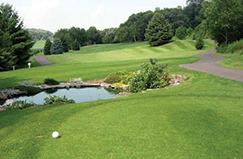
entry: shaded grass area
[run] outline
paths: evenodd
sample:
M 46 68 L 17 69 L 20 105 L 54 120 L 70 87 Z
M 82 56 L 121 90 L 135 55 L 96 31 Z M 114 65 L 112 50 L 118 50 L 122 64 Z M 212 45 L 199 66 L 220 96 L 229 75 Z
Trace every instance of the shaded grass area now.
M 216 63 L 224 67 L 226 67 L 236 69 L 243 69 L 243 54 L 235 53 L 233 54 L 215 54 L 218 56 L 222 56 L 226 58 L 227 59 L 222 60 Z
M 151 91 L 144 94 L 133 94 L 129 96 L 116 99 L 69 105 L 43 107 L 21 111 L 14 111 L 0 112 L 0 158 L 87 158 L 122 158 L 243 158 L 243 152 L 242 121 L 243 83 L 233 81 L 206 74 L 175 68 L 174 71 L 183 73 L 191 77 L 189 81 L 179 86 L 155 91 Z M 51 138 L 52 131 L 58 131 L 62 137 L 56 140 Z

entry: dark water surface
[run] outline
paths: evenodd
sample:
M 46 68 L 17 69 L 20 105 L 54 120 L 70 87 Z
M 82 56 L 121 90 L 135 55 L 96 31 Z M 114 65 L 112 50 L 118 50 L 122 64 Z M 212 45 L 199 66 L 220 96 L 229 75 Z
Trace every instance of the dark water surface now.
M 44 98 L 51 96 L 58 96 L 62 97 L 64 96 L 71 99 L 75 100 L 76 103 L 80 103 L 83 102 L 100 100 L 105 99 L 110 99 L 114 98 L 116 94 L 113 92 L 111 92 L 103 88 L 86 88 L 78 89 L 73 88 L 69 89 L 62 89 L 45 91 L 40 93 L 33 96 L 24 96 L 12 99 L 9 100 L 19 101 L 23 101 L 28 100 L 26 101 L 32 102 L 38 105 L 40 105 L 44 104 Z

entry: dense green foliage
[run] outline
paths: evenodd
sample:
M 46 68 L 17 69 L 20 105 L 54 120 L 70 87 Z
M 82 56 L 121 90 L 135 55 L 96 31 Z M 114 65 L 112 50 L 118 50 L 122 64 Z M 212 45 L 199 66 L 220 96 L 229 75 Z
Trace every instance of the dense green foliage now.
M 158 88 L 161 88 L 165 86 L 169 85 L 170 77 L 169 72 L 168 74 L 167 66 L 162 66 L 164 65 L 157 64 L 158 59 L 150 59 L 150 63 L 144 63 L 139 71 L 134 74 L 131 78 L 130 82 L 129 89 L 131 92 L 135 93 L 139 92 L 143 90 Z
M 153 16 L 153 12 L 152 11 L 149 11 L 145 12 L 141 12 L 136 14 L 132 14 L 128 19 L 127 21 L 121 24 L 116 35 L 119 40 L 119 42 L 129 42 L 134 41 L 132 42 L 140 41 L 144 41 L 145 39 L 145 35 L 147 27 L 149 22 Z M 122 34 L 123 33 L 125 34 Z
M 186 38 L 187 34 L 187 29 L 184 27 L 183 26 L 179 27 L 176 31 L 175 35 L 178 39 L 182 39 L 181 40 Z
M 150 21 L 147 29 L 146 32 L 145 36 L 151 46 L 157 46 L 162 45 L 169 42 L 172 38 L 173 34 L 171 30 L 171 26 L 161 13 L 156 13 L 153 17 L 151 21 Z
M 115 73 L 111 74 L 105 78 L 104 82 L 107 83 L 113 84 L 115 83 L 128 84 L 128 82 L 129 82 L 131 78 L 133 73 L 131 72 L 129 72 L 125 70 L 123 71 L 119 71 Z
M 243 52 L 242 49 L 243 51 L 243 39 L 239 41 L 237 41 L 227 45 L 223 44 L 222 45 L 217 47 L 217 52 L 222 53 L 234 53 L 239 51 Z
M 45 103 L 44 101 L 44 105 L 50 105 L 63 104 L 67 104 L 74 103 L 76 102 L 72 99 L 70 99 L 64 96 L 62 97 L 57 96 L 53 95 L 55 96 L 51 96 L 44 98 Z
M 164 16 L 168 21 L 171 24 L 173 33 L 174 35 L 177 29 L 178 28 L 182 26 L 184 27 L 188 27 L 189 19 L 188 17 L 184 12 L 182 7 L 179 7 L 175 8 L 166 8 L 162 10 L 159 10 L 159 12 L 162 12 Z
M 51 54 L 50 49 L 51 51 L 52 42 L 48 39 L 47 39 L 44 46 L 44 55 L 50 55 Z
M 60 39 L 56 38 L 56 40 L 55 38 L 51 47 L 50 52 L 52 54 L 62 54 L 64 52 L 63 45 L 62 41 Z
M 88 43 L 91 44 L 97 44 L 101 42 L 101 37 L 98 30 L 97 31 L 96 27 L 90 27 L 87 31 L 87 35 Z
M 59 83 L 59 82 L 52 78 L 47 78 L 44 80 L 44 84 L 51 85 L 58 85 Z
M 188 36 L 191 36 L 193 33 L 194 31 L 191 27 L 186 30 L 188 31 L 186 31 Z
M 13 102 L 13 103 L 6 106 L 6 109 L 9 110 L 20 110 L 25 109 L 31 107 L 35 105 L 34 103 L 31 103 L 27 101 L 17 101 Z
M 79 44 L 77 40 L 75 40 L 72 44 L 72 50 L 76 51 L 80 50 L 80 48 Z
M 115 38 L 116 38 L 116 34 L 117 28 L 107 28 L 109 29 L 104 29 L 101 34 L 101 37 L 103 37 L 102 40 L 103 43 L 106 44 L 113 43 L 117 42 Z
M 31 40 L 31 38 L 27 30 L 24 30 L 23 25 L 23 23 L 18 15 L 18 14 L 13 8 L 11 5 L 7 4 L 6 5 L 2 3 L 0 6 L 0 71 L 3 70 L 8 70 L 12 68 L 12 66 L 19 67 L 26 64 L 26 62 L 31 56 L 30 49 L 33 45 L 34 44 Z
M 210 35 L 213 40 L 217 41 L 219 45 L 225 43 L 226 45 L 235 41 L 240 40 L 243 36 L 243 20 L 242 22 L 243 16 L 243 1 L 241 0 L 213 0 L 208 3 L 204 3 L 204 15 L 206 18 L 203 24 L 207 31 Z
M 201 36 L 199 36 L 196 40 L 195 46 L 197 50 L 201 50 L 204 46 L 205 44 Z
M 27 29 L 31 36 L 33 41 L 46 40 L 54 35 L 53 34 L 53 33 L 49 31 L 41 29 L 29 28 L 31 29 Z

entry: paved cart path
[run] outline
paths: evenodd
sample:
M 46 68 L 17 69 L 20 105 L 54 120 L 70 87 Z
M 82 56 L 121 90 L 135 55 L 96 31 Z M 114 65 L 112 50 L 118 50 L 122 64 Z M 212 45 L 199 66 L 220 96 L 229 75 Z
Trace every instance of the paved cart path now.
M 45 66 L 49 66 L 54 64 L 49 61 L 43 56 L 36 56 L 32 58 L 36 59 L 39 63 L 40 65 Z
M 216 51 L 216 49 L 213 49 L 208 51 L 196 56 L 201 58 L 201 60 L 200 61 L 190 64 L 186 64 L 178 66 L 181 67 L 191 70 L 199 71 L 207 73 L 216 75 L 221 77 L 230 79 L 238 81 L 243 82 L 243 70 L 237 69 L 232 69 L 219 66 L 221 65 L 216 64 L 216 62 L 224 59 L 224 57 L 218 57 L 212 56 Z

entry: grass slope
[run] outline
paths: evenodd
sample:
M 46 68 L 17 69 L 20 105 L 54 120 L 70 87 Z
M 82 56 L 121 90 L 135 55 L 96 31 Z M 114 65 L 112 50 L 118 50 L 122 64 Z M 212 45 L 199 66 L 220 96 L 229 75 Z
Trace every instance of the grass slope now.
M 36 41 L 36 42 L 32 48 L 33 49 L 43 49 L 45 44 L 45 40 L 38 40 L 40 41 Z

